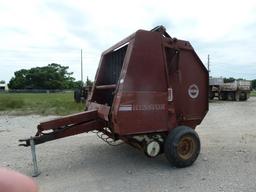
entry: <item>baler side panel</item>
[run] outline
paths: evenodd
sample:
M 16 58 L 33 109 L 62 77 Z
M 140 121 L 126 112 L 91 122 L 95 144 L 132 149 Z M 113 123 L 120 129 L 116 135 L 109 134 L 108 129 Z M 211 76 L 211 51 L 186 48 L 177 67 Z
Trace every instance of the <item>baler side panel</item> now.
M 119 87 L 115 104 L 114 103 L 115 108 L 113 117 L 115 124 L 115 133 L 122 135 L 149 133 L 152 132 L 161 132 L 168 131 L 168 107 L 167 82 L 164 58 L 162 50 L 162 41 L 161 34 L 139 30 L 136 32 L 131 54 L 129 61 L 125 62 L 123 69 L 125 73 L 123 80 L 123 85 Z
M 136 32 L 134 46 L 132 52 L 131 57 L 128 64 L 126 75 L 124 80 L 124 84 L 123 91 L 154 91 L 167 92 L 167 85 L 165 73 L 165 65 L 163 57 L 162 46 L 162 42 L 161 35 L 156 32 L 154 33 L 140 30 Z
M 174 92 L 174 101 L 177 114 L 180 124 L 185 124 L 189 126 L 194 127 L 200 123 L 206 114 L 208 110 L 208 73 L 204 66 L 196 54 L 193 50 L 181 50 L 179 56 L 179 71 L 180 71 L 176 77 L 175 82 L 175 89 L 180 91 Z
M 134 93 L 123 93 L 118 111 L 118 114 L 116 118 L 118 128 L 115 128 L 119 135 L 124 135 L 145 133 L 162 132 L 168 131 L 167 125 L 168 121 L 167 112 L 168 108 L 167 107 L 167 93 L 153 92 L 140 92 Z

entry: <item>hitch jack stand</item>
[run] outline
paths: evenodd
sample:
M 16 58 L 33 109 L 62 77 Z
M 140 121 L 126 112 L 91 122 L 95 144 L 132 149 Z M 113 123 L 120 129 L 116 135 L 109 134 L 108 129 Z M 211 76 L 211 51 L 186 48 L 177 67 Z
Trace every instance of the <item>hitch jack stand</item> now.
M 41 172 L 39 171 L 37 163 L 36 154 L 34 139 L 31 137 L 30 140 L 31 151 L 32 155 L 33 167 L 33 171 L 32 176 L 35 177 L 39 176 Z

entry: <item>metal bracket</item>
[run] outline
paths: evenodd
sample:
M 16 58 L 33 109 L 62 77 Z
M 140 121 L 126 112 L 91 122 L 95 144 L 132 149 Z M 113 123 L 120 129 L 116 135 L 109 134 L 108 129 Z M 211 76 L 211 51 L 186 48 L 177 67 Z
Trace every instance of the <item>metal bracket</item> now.
M 37 177 L 41 173 L 38 168 L 36 156 L 35 143 L 33 138 L 31 136 L 30 141 L 31 151 L 32 155 L 33 167 L 33 171 L 32 175 L 33 177 Z

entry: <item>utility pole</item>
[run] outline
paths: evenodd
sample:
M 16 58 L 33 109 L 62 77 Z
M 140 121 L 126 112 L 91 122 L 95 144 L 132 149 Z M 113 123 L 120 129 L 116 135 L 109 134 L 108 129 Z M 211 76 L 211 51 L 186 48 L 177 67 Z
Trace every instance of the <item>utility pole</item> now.
M 81 48 L 81 79 L 82 87 L 84 83 L 83 80 L 83 51 Z
M 209 74 L 210 72 L 210 55 L 208 53 L 207 62 L 207 67 Z

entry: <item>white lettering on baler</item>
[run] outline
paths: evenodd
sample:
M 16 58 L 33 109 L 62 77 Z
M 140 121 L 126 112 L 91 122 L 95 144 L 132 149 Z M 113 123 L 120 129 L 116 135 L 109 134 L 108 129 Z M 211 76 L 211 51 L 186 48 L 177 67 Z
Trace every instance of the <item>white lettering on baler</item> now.
M 120 105 L 119 110 L 120 111 L 156 111 L 165 110 L 165 104 L 135 104 L 133 105 Z
M 163 104 L 147 104 L 149 105 L 143 104 L 145 105 L 141 104 L 136 104 L 134 105 L 133 106 L 133 111 L 156 111 L 163 110 L 165 109 L 165 105 Z

